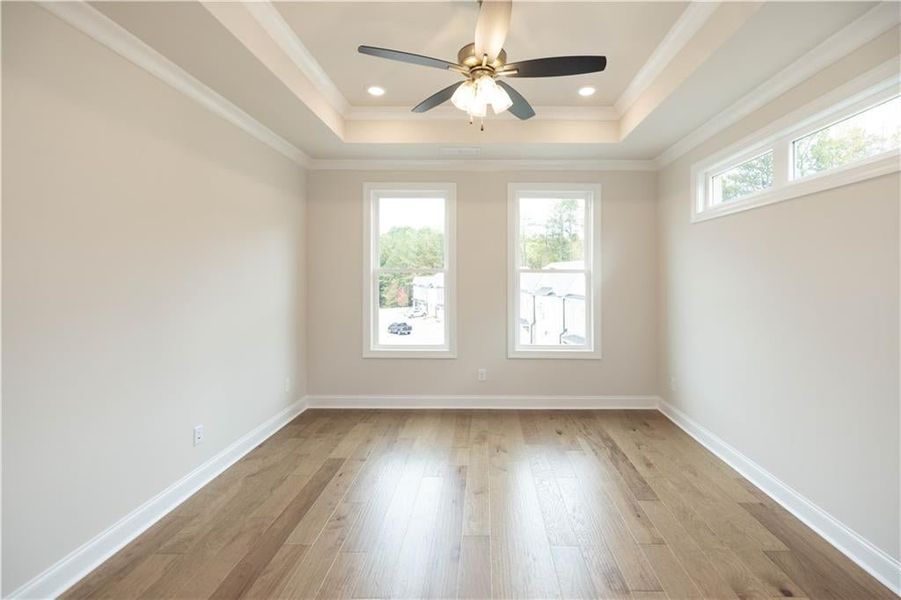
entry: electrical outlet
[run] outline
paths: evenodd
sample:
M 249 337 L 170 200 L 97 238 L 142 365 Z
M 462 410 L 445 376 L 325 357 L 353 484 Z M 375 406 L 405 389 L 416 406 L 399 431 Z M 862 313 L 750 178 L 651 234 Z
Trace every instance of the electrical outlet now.
M 670 377 L 669 380 L 669 386 L 671 391 L 676 391 L 677 389 L 677 381 L 675 377 Z
M 477 377 L 478 381 L 486 381 L 487 379 L 487 369 L 483 368 L 479 368 L 477 373 Z
M 284 381 L 284 391 L 287 393 L 291 391 L 292 383 L 291 379 L 290 377 L 286 377 Z
M 193 445 L 196 446 L 200 445 L 204 439 L 204 425 L 196 425 L 193 430 Z

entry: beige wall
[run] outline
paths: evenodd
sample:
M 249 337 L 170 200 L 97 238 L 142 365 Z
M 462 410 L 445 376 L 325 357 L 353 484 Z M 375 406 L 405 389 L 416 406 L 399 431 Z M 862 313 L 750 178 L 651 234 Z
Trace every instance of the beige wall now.
M 899 176 L 891 175 L 696 224 L 689 224 L 690 165 L 898 53 L 897 28 L 784 96 L 660 172 L 660 388 L 663 396 L 691 417 L 887 553 L 899 558 Z
M 9 593 L 305 393 L 301 364 L 303 173 L 296 165 L 38 7 L 3 2 L 3 154 L 3 499 L 3 593 Z M 207 438 L 202 446 L 192 448 L 192 426 L 203 423 Z M 283 389 L 287 377 L 294 389 Z
M 693 163 L 897 52 L 897 29 L 778 100 L 660 172 L 501 173 L 316 171 L 305 177 L 300 168 L 34 5 L 3 4 L 3 593 L 13 590 L 303 394 L 648 395 L 662 391 L 669 401 L 894 557 L 898 557 L 899 454 L 898 365 L 899 243 L 898 174 L 694 225 L 688 223 L 688 170 Z M 363 181 L 451 181 L 458 185 L 458 359 L 363 359 L 361 350 L 362 188 Z M 506 359 L 506 183 L 564 181 L 602 183 L 602 361 Z M 191 428 L 200 422 L 207 428 L 204 446 L 191 447 Z M 477 382 L 476 369 L 488 368 L 488 382 Z
M 405 172 L 312 171 L 308 178 L 308 304 L 309 390 L 311 394 L 364 395 L 378 394 L 640 395 L 656 393 L 655 349 L 656 319 L 655 175 L 651 173 Z M 602 361 L 506 359 L 507 211 L 507 183 L 514 182 L 596 182 L 602 184 Z M 362 187 L 364 182 L 411 181 L 452 182 L 457 184 L 458 358 L 454 359 L 362 359 Z M 477 382 L 477 368 L 488 368 L 488 381 Z

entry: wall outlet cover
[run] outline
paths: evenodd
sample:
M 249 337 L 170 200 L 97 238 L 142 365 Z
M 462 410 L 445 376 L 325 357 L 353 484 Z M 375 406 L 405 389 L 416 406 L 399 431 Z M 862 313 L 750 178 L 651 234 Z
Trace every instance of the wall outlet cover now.
M 204 439 L 204 425 L 196 425 L 193 430 L 193 445 L 196 446 L 200 445 Z

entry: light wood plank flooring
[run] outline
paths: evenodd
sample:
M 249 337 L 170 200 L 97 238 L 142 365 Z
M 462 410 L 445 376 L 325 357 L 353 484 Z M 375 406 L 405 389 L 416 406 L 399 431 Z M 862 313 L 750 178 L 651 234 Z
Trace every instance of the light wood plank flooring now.
M 891 593 L 655 411 L 310 411 L 297 418 L 72 588 L 64 598 L 621 598 L 626 599 L 895 598 Z

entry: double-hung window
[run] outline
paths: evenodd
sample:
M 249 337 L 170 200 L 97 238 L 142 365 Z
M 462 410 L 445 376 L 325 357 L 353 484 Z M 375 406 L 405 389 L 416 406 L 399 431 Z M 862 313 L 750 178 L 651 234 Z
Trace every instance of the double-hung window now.
M 449 358 L 455 357 L 455 184 L 395 184 L 369 183 L 364 185 L 364 299 L 363 356 L 370 357 Z
M 600 358 L 600 186 L 592 184 L 509 184 L 508 199 L 509 246 L 508 253 L 508 357 L 513 358 Z

